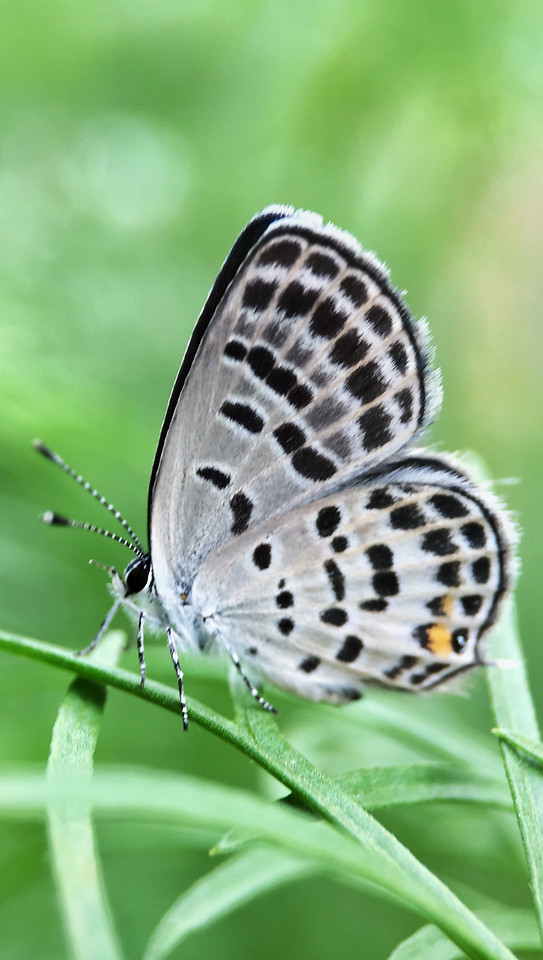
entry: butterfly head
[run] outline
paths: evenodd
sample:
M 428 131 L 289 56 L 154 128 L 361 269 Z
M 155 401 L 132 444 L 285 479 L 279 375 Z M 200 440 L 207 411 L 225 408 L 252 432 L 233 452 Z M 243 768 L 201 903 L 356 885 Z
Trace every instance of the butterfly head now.
M 152 577 L 152 567 L 150 554 L 142 554 L 135 557 L 127 566 L 124 573 L 124 578 L 118 578 L 121 582 L 124 593 L 124 597 L 130 597 L 143 591 L 150 588 Z

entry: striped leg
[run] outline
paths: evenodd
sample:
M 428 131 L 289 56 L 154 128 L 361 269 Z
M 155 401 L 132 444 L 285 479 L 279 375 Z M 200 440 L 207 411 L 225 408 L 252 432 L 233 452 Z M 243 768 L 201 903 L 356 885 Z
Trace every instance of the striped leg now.
M 223 638 L 220 639 L 238 672 L 249 689 L 252 696 L 259 704 L 262 708 L 271 712 L 276 713 L 278 712 L 276 708 L 272 706 L 269 702 L 262 698 L 255 686 L 251 682 L 244 672 L 238 657 L 234 651 L 225 643 Z
M 185 697 L 183 681 L 183 674 L 180 665 L 172 628 L 168 626 L 166 629 L 170 653 L 176 674 L 178 685 L 183 724 L 183 728 L 186 732 L 188 728 L 188 711 Z
M 143 609 L 140 613 L 138 623 L 137 642 L 137 646 L 140 668 L 141 687 L 143 687 L 145 683 L 146 671 L 146 667 L 144 653 L 144 637 L 143 624 L 145 615 Z

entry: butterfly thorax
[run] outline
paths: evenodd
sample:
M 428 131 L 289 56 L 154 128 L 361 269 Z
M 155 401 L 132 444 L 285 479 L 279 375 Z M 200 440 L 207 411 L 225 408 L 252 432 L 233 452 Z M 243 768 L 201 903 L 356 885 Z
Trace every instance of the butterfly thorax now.
M 215 633 L 211 623 L 206 624 L 201 612 L 192 605 L 190 587 L 171 582 L 157 584 L 151 556 L 147 554 L 136 558 L 127 566 L 123 579 L 118 574 L 112 575 L 112 587 L 115 595 L 126 609 L 137 616 L 143 611 L 147 623 L 156 630 L 162 630 L 169 627 L 183 640 L 183 646 L 201 650 L 210 646 L 214 639 Z

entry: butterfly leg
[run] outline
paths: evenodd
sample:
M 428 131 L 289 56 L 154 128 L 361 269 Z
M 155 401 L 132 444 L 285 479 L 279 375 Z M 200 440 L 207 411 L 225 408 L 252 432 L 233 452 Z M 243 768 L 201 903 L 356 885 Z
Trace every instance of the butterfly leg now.
M 144 653 L 144 637 L 143 624 L 145 615 L 143 610 L 139 614 L 137 637 L 137 646 L 140 668 L 141 687 L 143 687 L 145 683 L 146 671 L 146 667 Z
M 188 728 L 188 711 L 185 697 L 183 681 L 183 674 L 180 665 L 172 628 L 168 626 L 166 629 L 170 653 L 176 674 L 178 685 L 183 724 L 183 728 L 186 732 Z
M 236 653 L 231 649 L 228 646 L 221 638 L 223 644 L 227 652 L 235 666 L 238 672 L 250 691 L 251 695 L 256 699 L 260 706 L 264 709 L 274 713 L 278 712 L 276 708 L 260 696 L 259 692 L 251 682 L 244 672 L 238 657 Z
M 82 656 L 87 654 L 94 649 L 101 639 L 120 606 L 120 602 L 118 600 L 108 612 L 101 625 L 95 637 L 87 647 L 81 650 L 76 652 L 75 656 Z

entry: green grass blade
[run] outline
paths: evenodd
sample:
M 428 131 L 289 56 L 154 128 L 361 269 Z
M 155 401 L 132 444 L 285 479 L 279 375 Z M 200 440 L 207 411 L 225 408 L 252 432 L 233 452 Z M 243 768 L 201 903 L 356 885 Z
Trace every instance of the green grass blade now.
M 95 817 L 101 815 L 199 827 L 213 827 L 221 834 L 232 828 L 244 828 L 293 856 L 318 864 L 329 872 L 353 877 L 397 902 L 410 907 L 438 925 L 472 960 L 513 960 L 510 951 L 449 890 L 350 798 L 344 798 L 332 783 L 328 798 L 324 781 L 319 783 L 317 770 L 311 786 L 319 802 L 330 802 L 334 816 L 346 824 L 340 832 L 324 822 L 316 823 L 305 815 L 281 805 L 272 805 L 245 792 L 184 776 L 124 770 L 120 771 L 96 771 L 90 784 L 67 781 L 55 792 L 47 791 L 40 776 L 7 774 L 0 780 L 0 812 L 15 818 L 39 816 L 45 803 L 65 803 L 67 799 L 91 801 Z M 358 842 L 345 831 L 350 827 Z
M 193 885 L 174 902 L 156 927 L 143 954 L 143 960 L 162 960 L 192 932 L 205 927 L 253 899 L 283 884 L 304 878 L 317 870 L 316 865 L 271 848 L 252 848 L 222 863 Z
M 535 741 L 523 736 L 515 734 L 513 731 L 495 728 L 492 732 L 498 736 L 501 740 L 525 754 L 539 766 L 543 767 L 543 743 L 540 741 Z
M 539 946 L 539 932 L 533 912 L 527 910 L 497 907 L 478 911 L 477 914 L 484 923 L 491 928 L 510 949 L 518 951 L 536 951 Z M 434 926 L 425 926 L 399 945 L 390 955 L 388 960 L 458 960 L 463 960 L 464 954 Z
M 345 833 L 350 834 L 360 844 L 354 861 L 363 860 L 354 871 L 389 895 L 408 905 L 439 926 L 472 957 L 488 960 L 510 959 L 510 953 L 444 885 L 354 800 L 286 743 L 269 715 L 247 701 L 246 696 L 241 709 L 247 709 L 246 723 L 241 728 L 189 699 L 191 717 L 240 749 L 301 798 L 304 804 Z M 0 645 L 15 652 L 67 667 L 92 679 L 113 685 L 179 713 L 176 693 L 164 685 L 148 682 L 142 692 L 138 677 L 120 670 L 105 670 L 92 663 L 82 661 L 60 649 L 3 634 L 0 638 Z M 229 822 L 219 829 L 226 831 L 237 825 L 252 830 L 248 822 Z M 261 837 L 266 826 L 261 819 L 254 826 Z M 272 811 L 268 805 L 266 817 L 270 818 Z M 336 841 L 344 840 L 335 832 Z M 179 802 L 185 804 L 185 798 L 180 796 Z M 313 831 L 324 825 L 313 825 Z
M 63 921 L 74 960 L 121 960 L 122 956 L 113 925 L 103 885 L 91 817 L 91 803 L 83 800 L 50 805 L 48 809 L 48 829 L 50 849 Z M 91 782 L 94 753 L 101 722 L 106 693 L 104 686 L 79 678 L 72 682 L 59 710 L 53 730 L 47 772 L 50 785 L 60 784 L 69 776 L 86 779 Z M 123 634 L 110 634 L 99 650 L 100 660 L 114 664 L 122 648 Z
M 515 738 L 522 737 L 533 744 L 540 740 L 539 729 L 524 667 L 520 645 L 516 631 L 513 606 L 510 602 L 492 636 L 492 647 L 493 657 L 513 662 L 510 668 L 489 667 L 487 675 L 493 709 L 497 728 L 513 732 Z M 541 934 L 543 939 L 543 781 L 540 770 L 521 752 L 502 737 L 500 743 L 504 764 L 512 795 L 529 870 L 532 893 Z
M 511 801 L 505 781 L 478 773 L 468 769 L 455 767 L 449 764 L 429 763 L 414 763 L 379 767 L 365 768 L 347 773 L 335 778 L 334 782 L 367 809 L 436 801 L 455 801 L 471 803 L 478 803 L 503 809 L 511 809 Z

